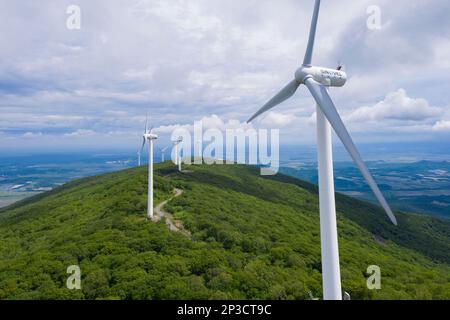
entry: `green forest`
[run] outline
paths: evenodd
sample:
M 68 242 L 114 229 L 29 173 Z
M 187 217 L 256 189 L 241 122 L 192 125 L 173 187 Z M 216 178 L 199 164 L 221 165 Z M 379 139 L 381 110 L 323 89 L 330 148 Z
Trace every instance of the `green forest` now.
M 187 165 L 184 172 L 178 172 L 171 162 L 155 165 L 155 205 L 171 198 L 176 187 L 184 192 L 171 200 L 164 206 L 187 232 L 170 231 L 164 221 L 154 222 L 146 219 L 147 167 L 141 167 L 73 181 L 51 191 L 24 200 L 0 211 L 0 299 L 310 299 L 310 295 L 321 299 L 321 270 L 318 195 L 315 186 L 284 175 L 260 177 L 258 168 L 244 165 Z M 450 222 L 409 213 L 396 213 L 399 223 L 397 227 L 391 225 L 382 209 L 377 206 L 337 194 L 337 202 L 340 257 L 343 289 L 354 299 L 450 299 Z M 81 269 L 81 290 L 69 290 L 66 286 L 69 265 L 79 265 Z M 369 265 L 378 265 L 381 270 L 381 290 L 369 290 L 366 285 Z

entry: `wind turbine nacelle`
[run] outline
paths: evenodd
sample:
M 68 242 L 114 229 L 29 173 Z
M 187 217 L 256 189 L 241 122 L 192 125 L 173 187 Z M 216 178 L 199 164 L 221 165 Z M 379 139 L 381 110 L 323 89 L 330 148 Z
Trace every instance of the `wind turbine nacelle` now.
M 175 145 L 180 143 L 183 142 L 183 137 L 180 136 L 178 139 L 172 141 L 173 145 L 174 143 Z
M 344 86 L 347 80 L 347 76 L 346 73 L 340 70 L 333 69 L 313 66 L 309 67 L 304 66 L 297 70 L 295 74 L 295 77 L 298 82 L 303 83 L 308 76 L 313 78 L 317 82 L 325 86 L 330 87 L 340 87 Z
M 145 133 L 147 134 L 144 134 L 144 138 L 148 140 L 155 140 L 159 137 L 155 134 L 149 133 Z

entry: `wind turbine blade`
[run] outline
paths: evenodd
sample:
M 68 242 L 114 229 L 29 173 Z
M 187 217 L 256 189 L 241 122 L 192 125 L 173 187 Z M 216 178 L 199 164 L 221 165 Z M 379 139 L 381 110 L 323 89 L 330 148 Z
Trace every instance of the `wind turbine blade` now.
M 327 89 L 323 86 L 315 81 L 311 78 L 306 78 L 305 84 L 330 123 L 336 133 L 342 142 L 359 169 L 372 190 L 376 197 L 394 225 L 397 225 L 397 220 L 373 178 L 362 159 L 347 130 L 339 115 L 333 102 L 328 93 Z
M 255 119 L 255 118 L 274 107 L 279 104 L 292 97 L 297 90 L 300 85 L 296 80 L 293 80 L 288 84 L 276 95 L 268 102 L 256 113 L 246 122 L 249 123 Z
M 141 154 L 142 152 L 146 142 L 146 140 L 147 139 L 143 138 L 143 141 L 140 151 Z
M 148 112 L 146 116 L 145 128 L 145 132 L 143 133 L 147 133 L 148 129 Z
M 311 24 L 308 43 L 307 48 L 304 59 L 303 65 L 307 66 L 311 66 L 314 47 L 317 24 L 320 6 L 320 0 L 316 0 L 312 19 Z

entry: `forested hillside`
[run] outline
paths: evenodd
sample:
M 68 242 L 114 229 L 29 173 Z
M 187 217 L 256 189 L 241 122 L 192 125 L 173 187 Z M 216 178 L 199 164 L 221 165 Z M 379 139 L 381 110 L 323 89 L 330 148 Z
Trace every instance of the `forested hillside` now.
M 308 299 L 310 291 L 316 298 L 321 296 L 321 273 L 318 198 L 315 186 L 286 176 L 261 177 L 257 168 L 239 165 L 189 166 L 182 174 L 170 163 L 155 165 L 155 204 L 171 198 L 176 187 L 184 192 L 171 200 L 165 207 L 187 232 L 170 231 L 164 221 L 154 222 L 146 220 L 147 169 L 143 167 L 74 181 L 52 191 L 26 200 L 0 211 L 0 299 Z M 380 208 L 342 195 L 337 196 L 339 239 L 343 288 L 355 299 L 450 299 L 450 223 L 429 217 L 398 213 L 399 227 L 392 226 Z M 366 285 L 366 270 L 369 265 L 379 265 L 382 278 L 382 290 L 367 290 Z M 79 265 L 82 273 L 82 289 L 70 291 L 66 287 L 68 265 Z

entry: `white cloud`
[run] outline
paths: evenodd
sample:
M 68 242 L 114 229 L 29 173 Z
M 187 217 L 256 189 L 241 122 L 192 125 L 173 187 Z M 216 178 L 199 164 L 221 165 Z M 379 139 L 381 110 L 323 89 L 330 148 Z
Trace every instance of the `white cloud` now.
M 450 120 L 441 120 L 439 121 L 432 126 L 433 130 L 438 131 L 446 132 L 450 132 Z
M 95 1 L 79 0 L 83 13 L 82 30 L 70 31 L 65 28 L 65 4 L 43 1 L 6 1 L 0 14 L 0 111 L 0 131 L 22 137 L 24 132 L 43 132 L 42 140 L 50 135 L 79 136 L 97 132 L 95 136 L 86 136 L 93 142 L 112 132 L 141 132 L 147 111 L 151 111 L 153 123 L 163 135 L 180 126 L 192 126 L 194 120 L 215 113 L 204 119 L 206 127 L 246 126 L 244 121 L 291 79 L 303 56 L 313 5 L 311 1 L 229 0 L 139 0 Z M 352 127 L 357 122 L 367 129 L 378 128 L 372 132 L 374 137 L 398 130 L 408 130 L 420 134 L 425 130 L 439 132 L 450 115 L 442 115 L 436 106 L 448 106 L 449 66 L 450 41 L 444 36 L 450 32 L 450 20 L 446 17 L 450 4 L 448 0 L 434 0 L 432 6 L 421 0 L 361 0 L 323 1 L 313 63 L 334 67 L 339 59 L 346 67 L 349 77 L 346 87 L 331 90 L 339 110 Z M 280 126 L 288 137 L 303 135 L 302 127 L 311 125 L 316 121 L 312 111 L 313 101 L 303 87 L 296 96 L 256 123 L 262 126 Z M 380 5 L 384 28 L 379 31 L 367 30 L 367 5 Z M 397 88 L 404 88 L 418 99 L 409 97 Z M 33 12 L 25 21 L 22 12 Z M 0 140 L 0 147 L 10 142 Z M 32 25 L 33 33 L 26 32 Z M 384 101 L 375 102 L 385 95 Z
M 192 131 L 193 126 L 188 124 L 188 125 L 175 124 L 173 125 L 164 125 L 153 129 L 153 131 L 157 134 L 170 134 L 176 130 L 187 129 L 185 130 Z
M 23 137 L 26 138 L 37 138 L 42 136 L 43 134 L 40 132 L 27 132 L 23 134 Z
M 220 117 L 216 115 L 202 117 L 199 121 L 201 123 L 203 130 L 213 129 L 217 129 L 224 132 L 228 129 L 232 130 L 235 129 L 241 129 L 245 130 L 253 128 L 252 124 L 247 124 L 246 122 L 242 122 L 236 119 L 230 119 L 224 120 Z M 161 126 L 153 129 L 155 133 L 164 134 L 170 134 L 177 130 L 187 130 L 192 132 L 194 128 L 194 123 L 190 124 L 180 124 Z
M 269 112 L 267 115 L 262 118 L 260 122 L 262 125 L 276 127 L 285 126 L 293 122 L 295 118 L 295 116 L 287 114 L 273 112 Z
M 91 130 L 84 129 L 80 129 L 76 131 L 70 133 L 64 134 L 64 137 L 71 138 L 76 138 L 93 136 L 97 134 L 95 131 Z
M 438 117 L 444 113 L 440 108 L 430 106 L 427 100 L 420 98 L 416 99 L 408 97 L 404 89 L 400 89 L 388 94 L 383 101 L 379 102 L 373 106 L 366 106 L 358 108 L 345 117 L 347 121 L 354 122 L 381 121 L 387 120 L 408 121 L 413 121 L 420 122 L 428 119 L 432 119 Z

